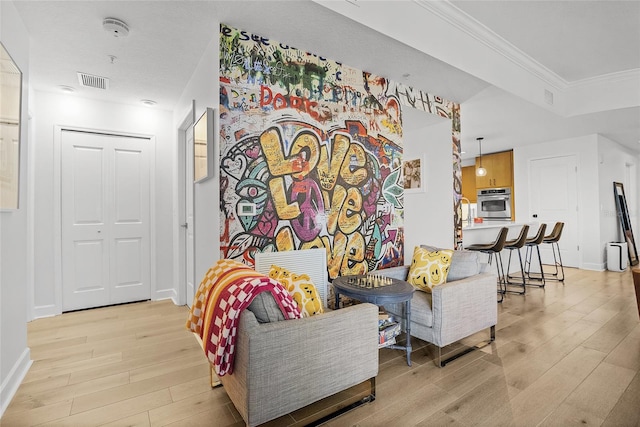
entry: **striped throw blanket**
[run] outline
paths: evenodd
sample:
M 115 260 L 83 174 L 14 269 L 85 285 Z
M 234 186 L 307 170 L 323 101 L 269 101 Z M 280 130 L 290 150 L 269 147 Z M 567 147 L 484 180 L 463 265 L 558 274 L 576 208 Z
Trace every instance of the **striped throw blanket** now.
M 187 329 L 198 334 L 202 339 L 205 354 L 214 367 L 217 376 L 221 376 L 232 373 L 238 321 L 241 313 L 251 302 L 258 293 L 267 291 L 271 293 L 286 319 L 302 318 L 301 314 L 295 302 L 282 285 L 265 275 L 258 273 L 247 265 L 231 260 L 224 259 L 219 261 L 210 268 L 196 292 L 186 325 Z

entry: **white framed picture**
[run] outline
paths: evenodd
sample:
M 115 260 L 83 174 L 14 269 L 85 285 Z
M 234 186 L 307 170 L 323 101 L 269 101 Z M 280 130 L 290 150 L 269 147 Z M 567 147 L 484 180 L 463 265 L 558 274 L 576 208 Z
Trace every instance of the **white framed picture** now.
M 425 173 L 424 169 L 425 161 L 423 156 L 412 158 L 403 161 L 402 167 L 403 179 L 403 185 L 405 193 L 413 193 L 424 192 L 426 189 Z
M 206 108 L 204 112 L 195 123 L 193 127 L 194 155 L 194 182 L 199 183 L 213 177 L 214 146 L 216 134 L 216 123 L 217 109 Z

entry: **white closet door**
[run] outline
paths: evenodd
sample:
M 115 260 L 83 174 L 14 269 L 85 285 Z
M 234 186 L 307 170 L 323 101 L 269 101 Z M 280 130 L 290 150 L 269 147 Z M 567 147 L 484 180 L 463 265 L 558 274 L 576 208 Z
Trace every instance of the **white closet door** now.
M 101 306 L 150 298 L 150 256 L 149 237 L 150 195 L 149 160 L 150 144 L 148 139 L 70 131 L 63 131 L 62 136 L 62 149 L 61 188 L 63 311 Z
M 577 161 L 575 156 L 571 155 L 530 161 L 530 168 L 531 220 L 547 224 L 546 234 L 550 233 L 556 221 L 564 222 L 565 224 L 559 245 L 564 266 L 579 267 L 578 230 L 577 175 Z M 553 260 L 550 245 L 541 245 L 540 249 L 542 254 L 543 262 L 552 264 Z M 528 235 L 532 236 L 538 228 L 533 228 Z M 533 261 L 532 268 L 537 264 Z

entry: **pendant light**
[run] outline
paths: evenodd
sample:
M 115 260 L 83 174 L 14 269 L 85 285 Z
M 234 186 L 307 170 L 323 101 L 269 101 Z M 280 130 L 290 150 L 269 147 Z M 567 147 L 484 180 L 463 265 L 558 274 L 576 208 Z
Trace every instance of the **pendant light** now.
M 477 140 L 479 144 L 479 167 L 476 168 L 476 175 L 479 176 L 485 176 L 487 172 L 485 168 L 483 168 L 482 163 L 482 154 L 481 145 L 483 138 L 484 137 L 478 137 Z

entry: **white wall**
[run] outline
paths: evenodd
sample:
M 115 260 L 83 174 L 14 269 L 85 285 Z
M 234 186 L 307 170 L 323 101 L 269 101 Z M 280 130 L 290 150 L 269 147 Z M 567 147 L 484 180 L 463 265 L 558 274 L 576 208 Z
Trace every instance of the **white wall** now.
M 28 124 L 29 98 L 29 35 L 12 2 L 2 1 L 0 5 L 0 39 L 7 50 L 23 73 L 23 88 L 22 93 L 19 200 L 19 210 L 0 212 L 0 391 L 0 418 L 10 402 L 31 364 L 30 351 L 27 345 L 27 290 L 29 286 L 28 261 L 30 231 L 28 220 L 32 207 L 27 196 L 27 190 L 29 173 L 28 166 L 29 141 Z
M 206 181 L 196 184 L 194 188 L 195 283 L 196 288 L 212 264 L 220 258 L 220 213 L 219 148 L 219 144 L 216 140 L 214 158 L 214 177 Z M 197 119 L 208 107 L 217 109 L 219 104 L 219 36 L 217 32 L 213 32 L 212 39 L 174 110 L 173 121 L 173 128 L 176 133 L 191 108 L 192 102 L 195 99 L 195 114 Z M 178 179 L 177 174 L 174 178 L 174 192 L 176 203 L 174 210 L 174 222 L 178 224 L 179 212 L 184 207 L 176 205 L 179 199 L 178 194 L 181 189 L 177 188 Z M 178 172 L 181 146 L 176 142 L 173 147 L 174 169 Z M 181 248 L 177 244 L 173 252 L 174 262 L 178 265 Z M 180 283 L 180 295 L 185 294 L 184 279 L 176 276 L 176 283 Z M 210 28 L 218 28 L 219 23 L 212 23 Z M 179 240 L 177 232 L 175 239 Z M 178 301 L 183 302 L 180 297 Z
M 516 215 L 520 221 L 531 220 L 529 193 L 529 164 L 530 160 L 569 155 L 576 155 L 578 168 L 577 176 L 578 194 L 578 243 L 580 247 L 580 268 L 592 270 L 603 270 L 605 266 L 605 252 L 606 242 L 619 239 L 612 232 L 616 220 L 612 194 L 612 181 L 618 179 L 624 182 L 623 172 L 625 168 L 625 162 L 637 162 L 638 158 L 618 144 L 599 135 L 594 134 L 581 137 L 546 142 L 514 148 L 514 176 Z
M 631 222 L 631 226 L 638 248 L 637 207 L 637 176 L 632 177 L 632 182 L 627 182 L 627 171 L 635 175 L 638 162 L 638 156 L 619 144 L 598 134 L 597 139 L 600 210 L 600 242 L 602 254 L 606 260 L 606 243 L 616 241 L 625 241 L 621 231 L 617 214 L 613 188 L 613 182 L 623 183 Z
M 430 114 L 416 110 L 417 114 L 404 112 L 409 109 L 405 107 L 403 111 L 403 123 L 406 128 L 403 132 L 404 146 L 404 159 L 410 159 L 422 156 L 425 162 L 424 171 L 426 175 L 426 191 L 421 193 L 405 193 L 404 199 L 405 203 L 404 222 L 405 232 L 405 264 L 410 264 L 415 246 L 425 244 L 446 248 L 453 248 L 454 242 L 453 208 L 454 204 L 453 191 L 453 173 L 451 127 L 451 121 L 438 118 L 434 121 Z
M 59 203 L 53 196 L 60 193 L 53 187 L 56 180 L 54 162 L 60 159 L 55 138 L 55 126 L 61 126 L 155 137 L 155 175 L 151 185 L 155 195 L 155 227 L 151 231 L 152 255 L 156 255 L 152 262 L 156 268 L 151 273 L 152 299 L 175 297 L 172 256 L 174 223 L 172 217 L 173 195 L 171 190 L 173 185 L 173 137 L 170 112 L 141 106 L 139 107 L 91 100 L 74 94 L 69 95 L 45 92 L 35 92 L 33 117 L 35 134 L 32 140 L 35 148 L 32 164 L 35 170 L 34 234 L 35 238 L 34 263 L 34 287 L 33 318 L 60 314 L 62 309 L 60 292 L 61 286 L 59 268 L 59 236 L 60 224 L 54 221 L 58 215 Z

